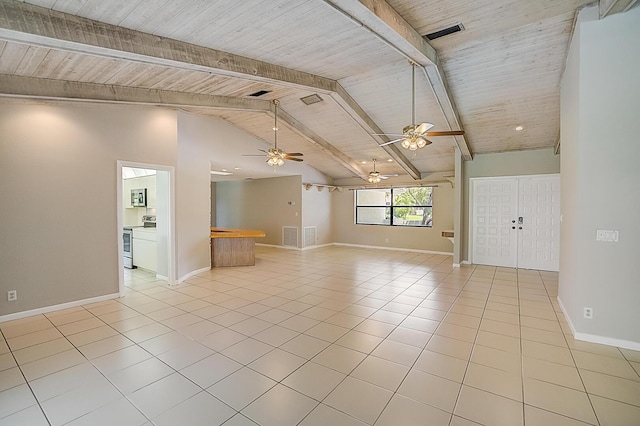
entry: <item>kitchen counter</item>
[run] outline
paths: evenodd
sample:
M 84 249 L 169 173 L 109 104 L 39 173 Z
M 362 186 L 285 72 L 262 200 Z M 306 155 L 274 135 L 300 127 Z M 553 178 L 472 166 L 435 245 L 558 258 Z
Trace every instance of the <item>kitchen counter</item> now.
M 255 265 L 255 239 L 267 236 L 263 231 L 256 230 L 234 229 L 211 227 L 210 233 L 211 243 L 211 267 L 232 266 L 251 266 Z
M 262 231 L 257 230 L 235 229 L 219 228 L 215 227 L 211 227 L 211 238 L 257 238 L 264 237 L 267 235 Z

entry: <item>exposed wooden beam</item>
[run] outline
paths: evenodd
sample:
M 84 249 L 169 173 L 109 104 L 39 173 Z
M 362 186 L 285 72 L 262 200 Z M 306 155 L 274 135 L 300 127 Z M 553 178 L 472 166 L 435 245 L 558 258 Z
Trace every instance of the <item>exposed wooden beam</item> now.
M 168 91 L 79 82 L 74 82 L 8 75 L 0 75 L 0 96 L 23 97 L 57 100 L 76 100 L 80 101 L 118 103 L 145 105 L 157 105 L 180 108 L 187 108 L 191 107 L 213 109 L 236 110 L 263 112 L 273 116 L 274 112 L 272 102 L 266 100 L 239 98 Z M 366 179 L 367 173 L 359 168 L 357 164 L 344 154 L 280 108 L 279 116 L 292 130 L 308 141 L 321 149 L 348 170 L 361 178 Z
M 166 106 L 173 107 L 192 107 L 231 110 L 258 111 L 267 112 L 271 111 L 271 102 L 266 100 L 239 98 L 158 90 L 80 82 L 75 82 L 10 75 L 0 75 L 0 96 L 24 97 L 63 100 L 69 100 Z
M 328 93 L 334 91 L 335 81 L 315 75 L 225 52 L 153 35 L 71 15 L 17 1 L 0 0 L 0 39 L 74 52 L 174 67 L 182 69 L 203 71 L 255 81 L 262 81 L 283 86 L 314 90 L 323 93 Z
M 424 66 L 428 64 L 438 65 L 438 58 L 436 50 L 430 45 L 384 0 L 324 0 L 330 5 L 356 23 L 374 34 L 382 40 L 410 58 L 422 58 L 420 64 Z
M 628 10 L 635 4 L 637 0 L 599 0 L 599 15 L 601 19 L 614 14 L 624 12 Z
M 351 159 L 320 136 L 307 127 L 302 123 L 286 112 L 280 109 L 277 116 L 291 129 L 309 142 L 313 144 L 330 156 L 337 162 L 357 176 L 365 180 L 367 179 L 368 173 L 362 170 L 355 161 Z
M 440 68 L 433 65 L 424 68 L 425 75 L 432 88 L 442 112 L 451 130 L 460 130 L 462 127 L 453 99 L 449 96 L 447 84 Z M 463 160 L 468 161 L 473 159 L 473 154 L 464 135 L 460 136 L 454 136 L 455 143 L 462 156 Z
M 561 139 L 560 132 L 558 132 L 558 134 L 555 145 L 554 146 L 554 154 L 557 155 L 560 153 L 561 145 Z
M 380 134 L 384 132 L 353 99 L 340 84 L 336 84 L 336 93 L 332 95 L 333 99 L 368 133 L 380 144 L 391 140 L 385 136 L 373 136 L 373 134 Z M 421 177 L 420 171 L 407 159 L 399 148 L 393 144 L 381 147 L 394 159 L 394 161 L 400 166 L 415 180 L 419 180 Z
M 330 95 L 339 102 L 347 113 L 370 133 L 382 133 L 381 129 L 335 80 L 232 54 L 95 21 L 16 1 L 0 0 L 0 39 L 74 52 L 192 70 L 197 70 L 254 81 L 262 81 L 282 86 L 300 88 Z M 395 146 L 386 150 L 414 179 L 419 179 L 420 173 Z M 342 158 L 341 164 L 360 176 L 362 171 L 352 169 L 351 160 L 333 146 L 331 150 L 324 146 L 326 153 L 333 152 L 334 158 Z M 118 96 L 128 96 L 133 103 L 135 96 L 141 95 L 144 103 L 148 100 L 141 91 L 133 89 L 128 92 L 123 88 L 117 88 Z M 49 95 L 44 85 L 38 85 L 45 97 Z M 33 89 L 26 89 L 25 95 L 37 96 Z M 109 96 L 93 87 L 97 96 Z M 71 92 L 75 96 L 83 96 L 77 92 Z
M 445 118 L 451 130 L 457 130 L 462 128 L 456 108 L 452 98 L 449 94 L 445 76 L 440 66 L 438 55 L 434 48 L 430 45 L 384 0 L 324 0 L 330 5 L 368 30 L 373 32 L 380 38 L 406 57 L 424 68 L 425 74 L 442 109 Z M 455 140 L 464 160 L 471 160 L 473 155 L 465 136 L 456 136 Z

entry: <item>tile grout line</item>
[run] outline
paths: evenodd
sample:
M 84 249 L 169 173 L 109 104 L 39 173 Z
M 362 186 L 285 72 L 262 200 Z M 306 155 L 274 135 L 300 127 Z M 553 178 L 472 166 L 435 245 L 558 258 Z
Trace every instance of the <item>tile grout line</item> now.
M 472 344 L 472 349 L 467 360 L 467 364 L 460 384 L 460 389 L 456 398 L 452 412 L 452 414 L 449 425 L 453 420 L 454 414 L 458 405 L 464 384 L 464 380 L 467 374 L 475 348 L 478 336 L 487 307 L 491 293 L 491 289 L 493 286 L 497 269 L 497 267 L 493 267 L 493 274 L 491 279 L 491 283 L 483 308 L 483 313 L 478 326 L 474 340 Z M 466 287 L 473 274 L 471 274 L 465 283 L 464 287 Z M 477 265 L 474 265 L 474 273 L 477 269 Z M 474 421 L 470 419 L 466 420 Z M 458 416 L 464 418 L 466 417 Z

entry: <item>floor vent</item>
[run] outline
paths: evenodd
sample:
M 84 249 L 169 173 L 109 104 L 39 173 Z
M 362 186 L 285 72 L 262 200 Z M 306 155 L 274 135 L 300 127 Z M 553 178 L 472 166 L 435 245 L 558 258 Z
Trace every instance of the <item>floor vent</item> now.
M 283 226 L 283 237 L 282 241 L 283 246 L 298 247 L 298 227 Z
M 317 243 L 317 227 L 315 226 L 310 226 L 308 227 L 304 227 L 303 236 L 303 247 L 307 247 L 316 245 Z

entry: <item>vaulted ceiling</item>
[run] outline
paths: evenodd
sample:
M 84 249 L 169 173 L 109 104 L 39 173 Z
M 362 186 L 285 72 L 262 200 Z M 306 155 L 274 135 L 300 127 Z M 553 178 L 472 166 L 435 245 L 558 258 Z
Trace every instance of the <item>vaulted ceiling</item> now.
M 371 158 L 379 159 L 378 170 L 385 174 L 399 174 L 398 181 L 411 181 L 449 174 L 454 170 L 454 146 L 467 161 L 476 154 L 555 147 L 559 136 L 559 85 L 576 11 L 592 0 L 386 0 L 143 0 L 38 0 L 24 1 L 0 0 L 0 96 L 11 96 L 160 105 L 222 118 L 269 143 L 273 143 L 273 99 L 280 99 L 278 145 L 288 152 L 303 152 L 306 163 L 338 182 L 363 181 L 371 167 Z M 411 122 L 411 60 L 416 63 L 416 122 L 432 122 L 434 131 L 464 129 L 465 136 L 432 137 L 433 144 L 412 153 L 395 144 L 379 146 L 390 139 L 374 133 L 398 133 Z M 262 158 L 244 157 L 239 154 L 211 160 L 216 167 L 267 167 Z M 601 15 L 617 12 L 631 6 L 635 0 L 602 0 Z M 464 30 L 428 42 L 423 36 L 460 23 Z M 323 101 L 307 106 L 300 98 L 317 94 Z M 257 91 L 268 91 L 260 97 L 249 96 Z

